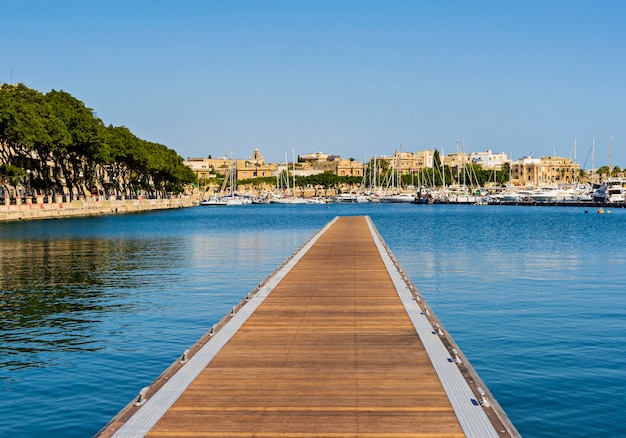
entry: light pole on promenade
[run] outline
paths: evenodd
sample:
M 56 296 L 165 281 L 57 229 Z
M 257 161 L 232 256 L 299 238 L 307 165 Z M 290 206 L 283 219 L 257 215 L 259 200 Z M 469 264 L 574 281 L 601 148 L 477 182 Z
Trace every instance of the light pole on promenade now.
M 26 170 L 28 176 L 28 180 L 27 193 L 28 196 L 31 196 L 31 170 L 29 169 Z

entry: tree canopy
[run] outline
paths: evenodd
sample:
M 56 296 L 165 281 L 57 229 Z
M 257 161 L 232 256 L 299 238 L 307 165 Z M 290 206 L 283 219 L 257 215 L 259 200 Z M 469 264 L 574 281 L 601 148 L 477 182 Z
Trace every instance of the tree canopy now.
M 176 152 L 163 145 L 137 138 L 127 127 L 106 126 L 84 103 L 65 92 L 53 90 L 44 94 L 20 84 L 14 85 L 5 84 L 0 86 L 0 164 L 31 170 L 33 188 L 42 192 L 59 191 L 77 194 L 92 191 L 104 194 L 132 194 L 141 190 L 152 193 L 181 192 L 184 185 L 195 181 L 195 176 Z

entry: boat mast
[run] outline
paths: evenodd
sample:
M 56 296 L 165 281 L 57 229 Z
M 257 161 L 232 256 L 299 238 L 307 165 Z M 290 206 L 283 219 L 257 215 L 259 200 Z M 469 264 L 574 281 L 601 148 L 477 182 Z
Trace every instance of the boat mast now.
M 374 193 L 375 193 L 376 189 L 376 173 L 375 175 L 377 163 L 376 162 L 376 155 L 374 155 L 373 160 L 371 164 L 370 185 L 370 191 Z
M 463 155 L 463 190 L 465 190 L 467 185 L 467 183 L 465 180 L 465 173 L 467 172 L 467 168 L 465 166 L 465 137 L 463 137 L 463 148 L 461 151 L 461 152 Z
M 436 164 L 434 159 L 435 157 L 435 153 L 434 153 L 436 149 L 433 150 L 432 165 L 432 189 L 434 190 L 436 186 L 435 181 L 435 168 Z
M 555 185 L 557 184 L 556 165 L 556 151 L 554 147 L 553 150 L 553 185 Z
M 456 145 L 457 165 L 457 186 L 460 187 L 460 161 L 459 150 L 459 146 L 458 137 L 456 140 Z
M 573 163 L 577 162 L 576 161 L 576 138 L 574 138 L 573 153 Z M 575 189 L 578 185 L 578 177 L 577 172 L 574 171 L 574 176 L 573 181 L 574 179 Z
M 612 136 L 610 137 L 609 152 L 609 156 L 608 154 L 609 162 L 609 178 L 611 177 L 612 171 Z
M 286 152 L 285 154 L 285 162 L 286 162 L 285 166 L 285 170 L 286 178 L 285 177 L 286 183 L 286 191 L 285 193 L 288 197 L 289 193 L 289 177 L 288 173 L 289 169 L 288 164 L 288 157 Z
M 233 185 L 234 179 L 233 175 L 235 163 L 234 165 L 234 154 L 231 158 L 230 168 L 229 175 L 230 195 L 232 199 L 234 195 L 234 189 Z
M 441 169 L 442 183 L 442 187 L 445 191 L 445 166 L 444 161 L 445 163 L 444 153 L 444 149 L 442 146 L 441 158 L 440 156 L 441 164 Z
M 595 145 L 595 139 L 592 139 L 592 150 L 591 148 L 592 154 L 592 162 L 591 171 L 591 175 L 590 179 L 592 184 L 593 184 L 593 178 L 594 164 Z
M 399 152 L 396 153 L 396 160 L 395 158 L 396 165 L 396 169 L 394 183 L 394 190 L 398 193 L 400 193 L 400 189 L 401 185 L 400 180 L 401 165 L 402 143 L 400 143 L 400 147 Z
M 375 154 L 373 160 L 371 183 L 371 192 L 376 195 L 377 194 L 378 186 L 378 170 L 377 157 Z
M 292 186 L 293 194 L 294 198 L 296 195 L 296 185 L 295 166 L 295 152 L 293 148 L 292 151 L 292 174 L 293 182 Z

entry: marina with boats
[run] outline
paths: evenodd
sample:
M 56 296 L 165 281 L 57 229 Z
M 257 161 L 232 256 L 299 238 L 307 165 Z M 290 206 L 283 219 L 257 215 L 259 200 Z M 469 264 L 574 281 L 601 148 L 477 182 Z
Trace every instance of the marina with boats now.
M 223 196 L 214 196 L 198 202 L 202 206 L 218 206 L 256 204 L 283 204 L 368 203 L 452 204 L 557 206 L 622 207 L 626 206 L 626 178 L 609 178 L 598 185 L 584 184 L 535 188 L 505 187 L 485 188 L 452 187 L 431 189 L 423 187 L 418 190 L 406 191 L 355 191 L 339 193 L 333 196 L 321 197 L 305 197 L 279 191 L 262 193 L 240 192 L 236 191 Z
M 199 205 L 214 206 L 258 204 L 393 203 L 434 204 L 518 205 L 597 206 L 623 207 L 626 202 L 626 177 L 619 167 L 604 166 L 596 170 L 594 164 L 587 172 L 573 159 L 554 155 L 537 158 L 528 156 L 515 161 L 509 160 L 504 153 L 495 154 L 491 151 L 476 153 L 464 153 L 464 148 L 446 156 L 436 150 L 426 150 L 415 153 L 398 150 L 391 156 L 372 157 L 362 165 L 359 161 L 318 153 L 295 157 L 281 165 L 268 165 L 257 148 L 248 160 L 227 159 L 190 161 L 187 165 L 220 170 L 222 179 L 213 177 L 221 186 L 209 182 L 208 175 L 204 170 L 196 170 L 199 180 L 206 183 L 203 190 L 198 189 Z M 592 155 L 596 143 L 592 143 Z
M 583 214 L 584 208 L 481 207 L 448 204 L 436 205 L 348 203 L 292 207 L 276 204 L 218 208 L 181 208 L 143 213 L 2 224 L 3 287 L 6 299 L 2 342 L 6 389 L 0 409 L 6 436 L 91 436 L 225 316 L 312 235 L 336 216 L 369 215 L 405 272 L 458 345 L 523 436 L 551 437 L 557 429 L 562 437 L 602 436 L 608 430 L 621 437 L 625 432 L 620 404 L 625 387 L 623 350 L 624 292 L 624 224 L 626 210 L 617 209 L 609 215 Z M 373 299 L 358 288 L 355 306 L 366 306 Z M 305 279 L 313 286 L 327 277 L 314 270 Z M 344 296 L 344 275 L 331 285 Z M 232 393 L 235 387 L 225 386 L 222 396 Z

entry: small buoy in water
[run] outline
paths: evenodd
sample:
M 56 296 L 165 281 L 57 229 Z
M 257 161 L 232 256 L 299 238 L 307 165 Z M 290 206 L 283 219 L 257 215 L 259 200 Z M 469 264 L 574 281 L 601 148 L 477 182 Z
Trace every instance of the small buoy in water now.
M 600 207 L 597 212 L 599 213 L 597 214 L 602 214 L 604 213 L 604 209 L 601 207 Z

